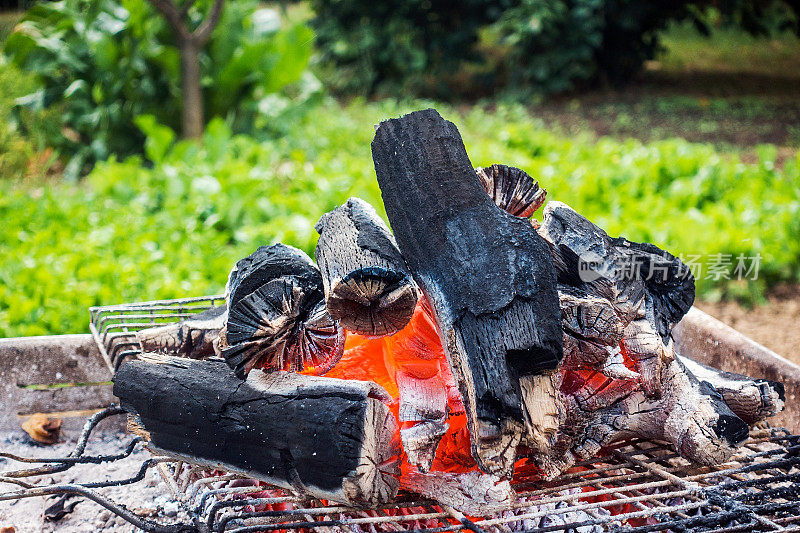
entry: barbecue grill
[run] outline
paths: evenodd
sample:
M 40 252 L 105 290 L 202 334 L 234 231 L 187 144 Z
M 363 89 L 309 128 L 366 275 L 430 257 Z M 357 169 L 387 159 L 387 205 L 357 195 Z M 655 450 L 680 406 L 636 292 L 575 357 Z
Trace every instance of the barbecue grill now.
M 532 468 L 520 467 L 512 482 L 519 500 L 481 516 L 466 517 L 454 509 L 401 491 L 395 503 L 369 508 L 352 508 L 259 484 L 238 473 L 227 472 L 214 465 L 194 463 L 168 456 L 154 456 L 142 462 L 136 475 L 120 480 L 51 485 L 42 481 L 44 475 L 68 470 L 78 464 L 97 464 L 98 473 L 107 464 L 122 460 L 143 444 L 139 436 L 119 442 L 119 453 L 99 456 L 84 453 L 99 421 L 124 414 L 122 409 L 113 406 L 90 417 L 73 451 L 66 458 L 20 457 L 5 453 L 1 456 L 16 462 L 44 465 L 0 473 L 0 482 L 19 485 L 20 489 L 0 493 L 0 501 L 59 494 L 76 494 L 91 500 L 145 531 L 251 532 L 256 531 L 415 531 L 429 533 L 452 531 L 636 531 L 800 531 L 800 438 L 784 429 L 759 426 L 737 455 L 727 462 L 710 467 L 693 466 L 663 443 L 635 440 L 623 442 L 590 461 L 581 462 L 553 481 L 542 481 Z M 224 302 L 222 295 L 91 308 L 90 329 L 109 368 L 118 369 L 123 361 L 140 353 L 133 334 L 140 329 L 182 320 Z M 169 488 L 169 497 L 180 504 L 189 520 L 161 523 L 129 511 L 130 502 L 114 501 L 103 495 L 102 488 L 143 482 L 149 470 L 156 469 Z
M 9 459 L 25 463 L 45 463 L 45 466 L 4 472 L 0 481 L 21 486 L 19 490 L 0 493 L 0 501 L 59 494 L 75 494 L 86 497 L 145 531 L 160 532 L 188 531 L 221 532 L 288 531 L 415 531 L 421 533 L 453 531 L 491 532 L 516 531 L 546 532 L 555 531 L 707 531 L 720 532 L 751 531 L 800 531 L 800 437 L 779 428 L 758 428 L 734 459 L 712 467 L 695 467 L 662 444 L 637 440 L 626 442 L 591 461 L 577 464 L 572 470 L 552 481 L 539 481 L 523 468 L 513 481 L 520 500 L 500 511 L 479 517 L 467 517 L 438 503 L 402 493 L 395 503 L 367 509 L 345 507 L 334 503 L 305 498 L 287 491 L 260 486 L 236 486 L 230 482 L 247 477 L 158 455 L 142 462 L 137 474 L 126 479 L 76 484 L 48 485 L 34 481 L 46 474 L 68 470 L 77 464 L 93 463 L 101 466 L 128 457 L 141 442 L 138 436 L 120 444 L 119 454 L 95 456 L 83 453 L 95 427 L 102 419 L 123 414 L 119 407 L 111 407 L 90 417 L 72 453 L 63 458 L 27 458 L 2 454 Z M 192 522 L 161 524 L 127 510 L 125 501 L 114 502 L 102 495 L 102 488 L 142 482 L 151 468 L 157 469 L 169 488 L 171 498 L 180 503 Z M 254 511 L 258 506 L 284 504 L 285 510 Z M 271 497 L 252 497 L 268 489 Z

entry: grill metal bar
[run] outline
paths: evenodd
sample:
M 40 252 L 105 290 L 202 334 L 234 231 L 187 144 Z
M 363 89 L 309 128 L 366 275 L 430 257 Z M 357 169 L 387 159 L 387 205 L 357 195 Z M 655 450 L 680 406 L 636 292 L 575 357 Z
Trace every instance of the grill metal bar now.
M 783 430 L 765 429 L 757 431 L 739 456 L 716 468 L 695 468 L 660 446 L 631 442 L 597 459 L 594 470 L 590 464 L 550 482 L 538 482 L 545 487 L 525 490 L 538 484 L 532 479 L 516 480 L 520 500 L 507 508 L 502 516 L 468 517 L 434 502 L 404 495 L 397 503 L 367 510 L 331 504 L 265 486 L 218 486 L 235 481 L 249 480 L 243 475 L 225 473 L 163 456 L 144 460 L 137 475 L 121 480 L 79 484 L 41 486 L 19 479 L 43 475 L 37 469 L 1 473 L 0 481 L 23 485 L 23 489 L 0 494 L 0 500 L 66 493 L 80 494 L 146 531 L 163 532 L 184 531 L 233 532 L 343 529 L 370 531 L 386 531 L 397 528 L 420 533 L 454 531 L 488 532 L 521 530 L 514 525 L 546 517 L 551 520 L 563 518 L 558 524 L 540 525 L 528 531 L 542 532 L 595 527 L 603 530 L 620 528 L 641 533 L 669 528 L 717 531 L 797 531 L 800 514 L 796 500 L 800 497 L 800 460 L 796 438 Z M 130 484 L 142 479 L 146 470 L 156 465 L 195 523 L 162 525 L 139 517 L 92 489 L 101 487 Z M 121 453 L 103 456 L 83 456 L 87 441 L 98 420 L 122 412 L 113 407 L 90 419 L 74 451 L 64 458 L 25 458 L 4 454 L 5 458 L 27 462 L 59 461 L 54 465 L 68 468 L 80 462 L 89 463 L 118 460 L 138 439 L 127 445 Z M 284 504 L 292 509 L 251 511 L 248 507 Z M 672 467 L 666 468 L 652 466 L 661 457 L 671 457 Z M 583 520 L 565 520 L 579 512 Z M 411 509 L 405 515 L 396 515 L 401 509 Z M 269 491 L 269 497 L 252 497 Z M 657 523 L 636 523 L 648 519 Z M 623 508 L 615 515 L 608 511 Z
M 110 306 L 90 307 L 90 330 L 108 367 L 112 372 L 117 370 L 123 361 L 138 354 L 138 344 L 135 339 L 135 331 L 182 320 L 224 303 L 224 295 L 209 296 L 122 304 Z

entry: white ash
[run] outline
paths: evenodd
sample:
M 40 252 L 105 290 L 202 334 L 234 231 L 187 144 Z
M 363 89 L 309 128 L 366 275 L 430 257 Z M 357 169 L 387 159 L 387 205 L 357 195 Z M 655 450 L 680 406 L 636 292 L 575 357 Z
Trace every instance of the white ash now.
M 34 497 L 13 501 L 0 501 L 0 527 L 11 526 L 19 533 L 57 532 L 62 533 L 85 533 L 97 531 L 127 533 L 141 530 L 92 501 L 79 496 L 69 499 L 67 503 L 78 502 L 73 511 L 56 522 L 47 521 L 44 517 L 44 510 L 57 501 L 59 496 Z M 125 506 L 139 515 L 163 524 L 176 523 L 189 523 L 190 519 L 171 497 L 167 487 L 155 468 L 150 468 L 143 480 L 131 485 L 94 489 L 103 496 Z M 64 472 L 24 479 L 40 486 L 55 484 L 80 483 L 130 478 L 136 474 L 144 461 L 152 455 L 139 443 L 134 451 L 128 458 L 101 464 L 87 464 L 77 465 Z M 20 431 L 12 433 L 0 434 L 0 450 L 25 457 L 60 457 L 69 454 L 75 447 L 77 434 L 66 438 L 51 446 L 37 445 Z M 103 431 L 99 429 L 92 433 L 84 455 L 107 455 L 121 453 L 133 436 L 117 431 Z M 42 465 L 25 463 L 0 458 L 0 472 L 36 467 Z M 0 482 L 0 492 L 5 493 L 22 489 L 16 485 Z
M 530 503 L 530 506 L 520 506 L 510 510 L 504 511 L 489 518 L 498 518 L 509 519 L 520 517 L 519 519 L 506 521 L 500 526 L 488 528 L 492 531 L 526 531 L 551 526 L 576 524 L 609 517 L 611 513 L 602 507 L 594 508 L 591 514 L 579 509 L 566 510 L 575 503 L 563 501 L 557 502 L 537 503 L 538 498 L 532 498 L 521 496 L 518 503 Z M 599 533 L 606 530 L 602 525 L 585 525 L 577 527 L 569 527 L 568 530 L 580 533 Z M 563 490 L 549 496 L 559 496 L 575 495 L 583 493 L 579 488 Z M 590 497 L 592 492 L 587 492 L 585 496 Z

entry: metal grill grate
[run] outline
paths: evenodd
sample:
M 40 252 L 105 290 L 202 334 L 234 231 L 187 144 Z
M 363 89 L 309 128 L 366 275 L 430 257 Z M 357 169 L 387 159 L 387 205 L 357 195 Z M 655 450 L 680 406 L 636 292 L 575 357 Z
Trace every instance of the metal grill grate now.
M 198 297 L 123 304 L 90 308 L 90 330 L 107 364 L 112 371 L 116 371 L 124 360 L 129 357 L 134 357 L 140 353 L 134 334 L 136 331 L 182 320 L 224 303 L 224 295 Z
M 663 444 L 638 440 L 623 443 L 590 461 L 582 462 L 554 481 L 540 481 L 533 468 L 520 467 L 512 483 L 519 499 L 502 510 L 479 517 L 466 517 L 451 508 L 402 492 L 394 504 L 361 510 L 313 499 L 262 484 L 243 475 L 224 472 L 209 466 L 156 456 L 143 461 L 136 475 L 118 481 L 60 485 L 41 484 L 45 474 L 65 471 L 76 464 L 97 463 L 100 470 L 107 463 L 121 460 L 142 444 L 138 436 L 120 444 L 119 454 L 93 457 L 84 454 L 91 432 L 101 419 L 124 413 L 114 406 L 90 418 L 74 451 L 66 457 L 43 459 L 0 454 L 9 460 L 45 464 L 40 467 L 0 473 L 0 483 L 17 484 L 21 489 L 0 494 L 0 501 L 55 494 L 79 494 L 97 503 L 145 531 L 160 532 L 348 531 L 352 532 L 413 531 L 425 533 L 452 531 L 497 532 L 603 531 L 618 530 L 639 532 L 658 531 L 800 531 L 800 438 L 782 429 L 756 428 L 738 454 L 728 462 L 710 467 L 694 466 Z M 91 329 L 111 369 L 119 366 L 125 358 L 139 354 L 132 336 L 136 330 L 185 318 L 223 302 L 220 296 L 91 308 Z M 192 521 L 165 525 L 135 514 L 125 507 L 126 502 L 113 502 L 101 493 L 103 488 L 141 482 L 150 468 L 156 468 L 168 486 L 172 498 L 179 502 Z

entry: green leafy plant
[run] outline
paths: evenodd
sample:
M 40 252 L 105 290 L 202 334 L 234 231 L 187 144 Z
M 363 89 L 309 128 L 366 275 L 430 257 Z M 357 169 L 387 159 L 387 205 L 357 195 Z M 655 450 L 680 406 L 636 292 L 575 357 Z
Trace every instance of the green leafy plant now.
M 82 183 L 59 182 L 42 186 L 0 181 L 0 251 L 0 337 L 87 331 L 88 306 L 222 292 L 231 265 L 260 246 L 282 241 L 313 253 L 317 238 L 313 225 L 321 215 L 355 195 L 382 209 L 370 153 L 373 123 L 434 104 L 420 101 L 367 103 L 357 100 L 346 106 L 327 101 L 289 124 L 287 136 L 265 143 L 235 132 L 220 118 L 210 121 L 201 143 L 179 140 L 175 132 L 147 116 L 136 120 L 147 135 L 146 155 L 100 162 Z M 615 236 L 652 242 L 688 260 L 697 255 L 702 266 L 698 284 L 699 295 L 734 290 L 756 294 L 777 281 L 800 281 L 800 160 L 796 157 L 777 167 L 775 147 L 762 146 L 755 163 L 745 164 L 734 154 L 721 154 L 709 146 L 674 139 L 650 143 L 558 135 L 546 129 L 521 106 L 498 106 L 491 111 L 477 107 L 464 112 L 435 103 L 442 115 L 458 124 L 473 164 L 483 166 L 498 162 L 519 166 L 540 181 L 551 199 L 567 203 Z M 738 255 L 761 257 L 757 280 L 737 281 L 733 270 Z M 729 279 L 707 277 L 714 254 L 730 254 Z
M 522 85 L 546 92 L 562 92 L 572 88 L 576 81 L 589 79 L 598 72 L 594 56 L 603 39 L 603 0 L 577 0 L 573 3 L 561 0 L 522 0 L 517 6 L 506 11 L 497 25 L 501 43 L 509 48 L 509 68 L 511 81 L 518 86 Z
M 16 65 L 35 75 L 39 83 L 38 89 L 20 100 L 20 105 L 32 109 L 58 107 L 63 127 L 48 138 L 48 143 L 70 158 L 64 174 L 76 177 L 113 153 L 122 157 L 142 151 L 145 138 L 132 120 L 138 115 L 151 114 L 174 129 L 179 129 L 181 103 L 179 54 L 172 35 L 165 23 L 146 2 L 135 0 L 62 0 L 35 4 L 9 37 L 4 50 Z M 240 130 L 252 128 L 261 101 L 300 79 L 310 55 L 312 36 L 310 29 L 300 25 L 283 28 L 272 11 L 261 9 L 255 0 L 230 2 L 201 57 L 208 117 L 223 117 Z

